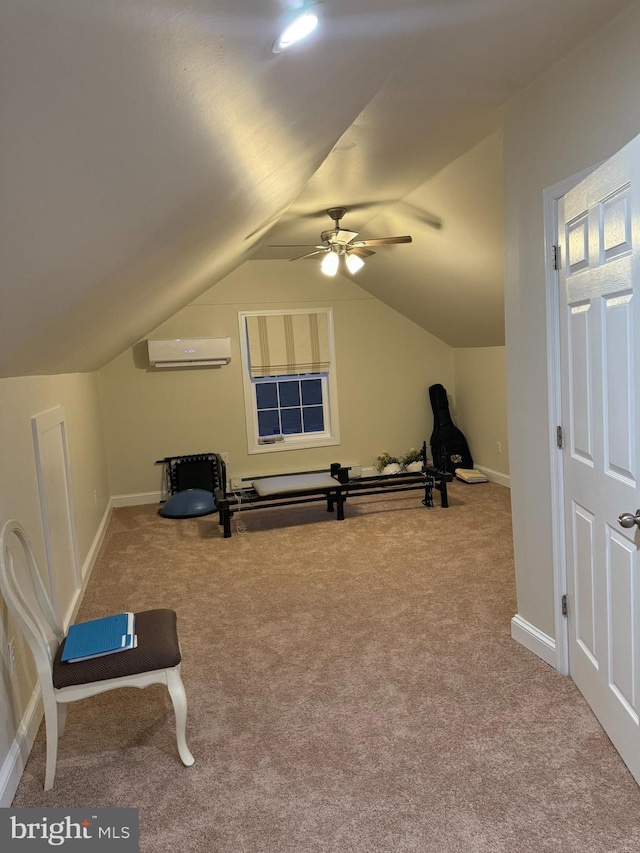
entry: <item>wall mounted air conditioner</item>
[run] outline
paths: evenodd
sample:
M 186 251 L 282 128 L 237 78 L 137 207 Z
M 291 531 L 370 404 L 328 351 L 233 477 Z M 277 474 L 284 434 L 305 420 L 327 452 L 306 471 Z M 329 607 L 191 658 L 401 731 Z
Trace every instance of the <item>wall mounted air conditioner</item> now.
M 191 367 L 212 366 L 227 364 L 231 361 L 231 342 L 229 337 L 219 338 L 180 339 L 166 340 L 148 340 L 148 351 L 150 364 L 157 368 Z

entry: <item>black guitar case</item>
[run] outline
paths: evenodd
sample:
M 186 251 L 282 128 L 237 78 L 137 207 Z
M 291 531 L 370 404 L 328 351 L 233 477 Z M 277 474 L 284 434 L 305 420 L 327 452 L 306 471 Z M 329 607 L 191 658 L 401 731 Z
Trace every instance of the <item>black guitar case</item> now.
M 461 430 L 454 425 L 451 418 L 446 390 L 441 384 L 436 384 L 429 387 L 429 395 L 434 417 L 434 425 L 430 443 L 434 466 L 440 470 L 445 470 L 454 475 L 456 468 L 473 469 L 473 460 L 465 437 Z

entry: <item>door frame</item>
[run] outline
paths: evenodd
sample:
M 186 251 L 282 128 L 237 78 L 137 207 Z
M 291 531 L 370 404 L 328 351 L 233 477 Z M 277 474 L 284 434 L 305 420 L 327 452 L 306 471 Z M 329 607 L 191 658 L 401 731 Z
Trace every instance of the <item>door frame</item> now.
M 555 667 L 562 675 L 570 675 L 568 620 L 562 613 L 562 598 L 567 592 L 567 580 L 564 493 L 563 450 L 557 447 L 557 427 L 562 426 L 566 437 L 567 425 L 562 422 L 562 390 L 560 324 L 560 299 L 558 270 L 554 269 L 553 246 L 557 245 L 559 203 L 565 194 L 595 170 L 601 164 L 598 163 L 543 190 L 545 273 L 545 300 L 546 310 L 548 427 L 550 468 L 550 496 L 554 589 Z M 559 261 L 564 264 L 564 257 Z

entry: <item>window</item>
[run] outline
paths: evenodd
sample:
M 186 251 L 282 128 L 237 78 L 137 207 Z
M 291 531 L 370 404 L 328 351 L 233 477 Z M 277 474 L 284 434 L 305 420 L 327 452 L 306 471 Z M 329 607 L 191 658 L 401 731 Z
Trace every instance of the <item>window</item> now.
M 338 444 L 337 397 L 331 309 L 321 309 L 316 311 L 264 312 L 241 312 L 239 316 L 248 443 L 249 453 L 270 452 Z
M 265 377 L 255 380 L 256 404 L 258 423 L 258 435 L 261 440 L 274 435 L 308 435 L 314 433 L 323 433 L 325 420 L 323 400 L 323 375 L 294 375 L 293 376 Z

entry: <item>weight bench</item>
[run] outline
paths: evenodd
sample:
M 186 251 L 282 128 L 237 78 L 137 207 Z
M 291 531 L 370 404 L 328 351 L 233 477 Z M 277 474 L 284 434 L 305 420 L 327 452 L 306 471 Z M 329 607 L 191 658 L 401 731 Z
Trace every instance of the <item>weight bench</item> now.
M 334 462 L 329 472 L 313 472 L 265 477 L 249 478 L 250 487 L 228 493 L 226 489 L 226 464 L 219 458 L 218 480 L 220 484 L 214 491 L 215 499 L 224 538 L 232 537 L 231 520 L 235 511 L 243 511 L 324 501 L 328 512 L 336 511 L 336 520 L 343 521 L 345 517 L 345 502 L 349 496 L 382 494 L 388 492 L 424 490 L 422 504 L 426 507 L 433 507 L 433 490 L 440 492 L 440 505 L 444 508 L 448 507 L 447 483 L 452 481 L 452 475 L 427 465 L 422 472 L 381 475 L 371 478 L 349 479 L 349 469 Z M 422 450 L 423 457 L 426 461 L 426 442 Z

